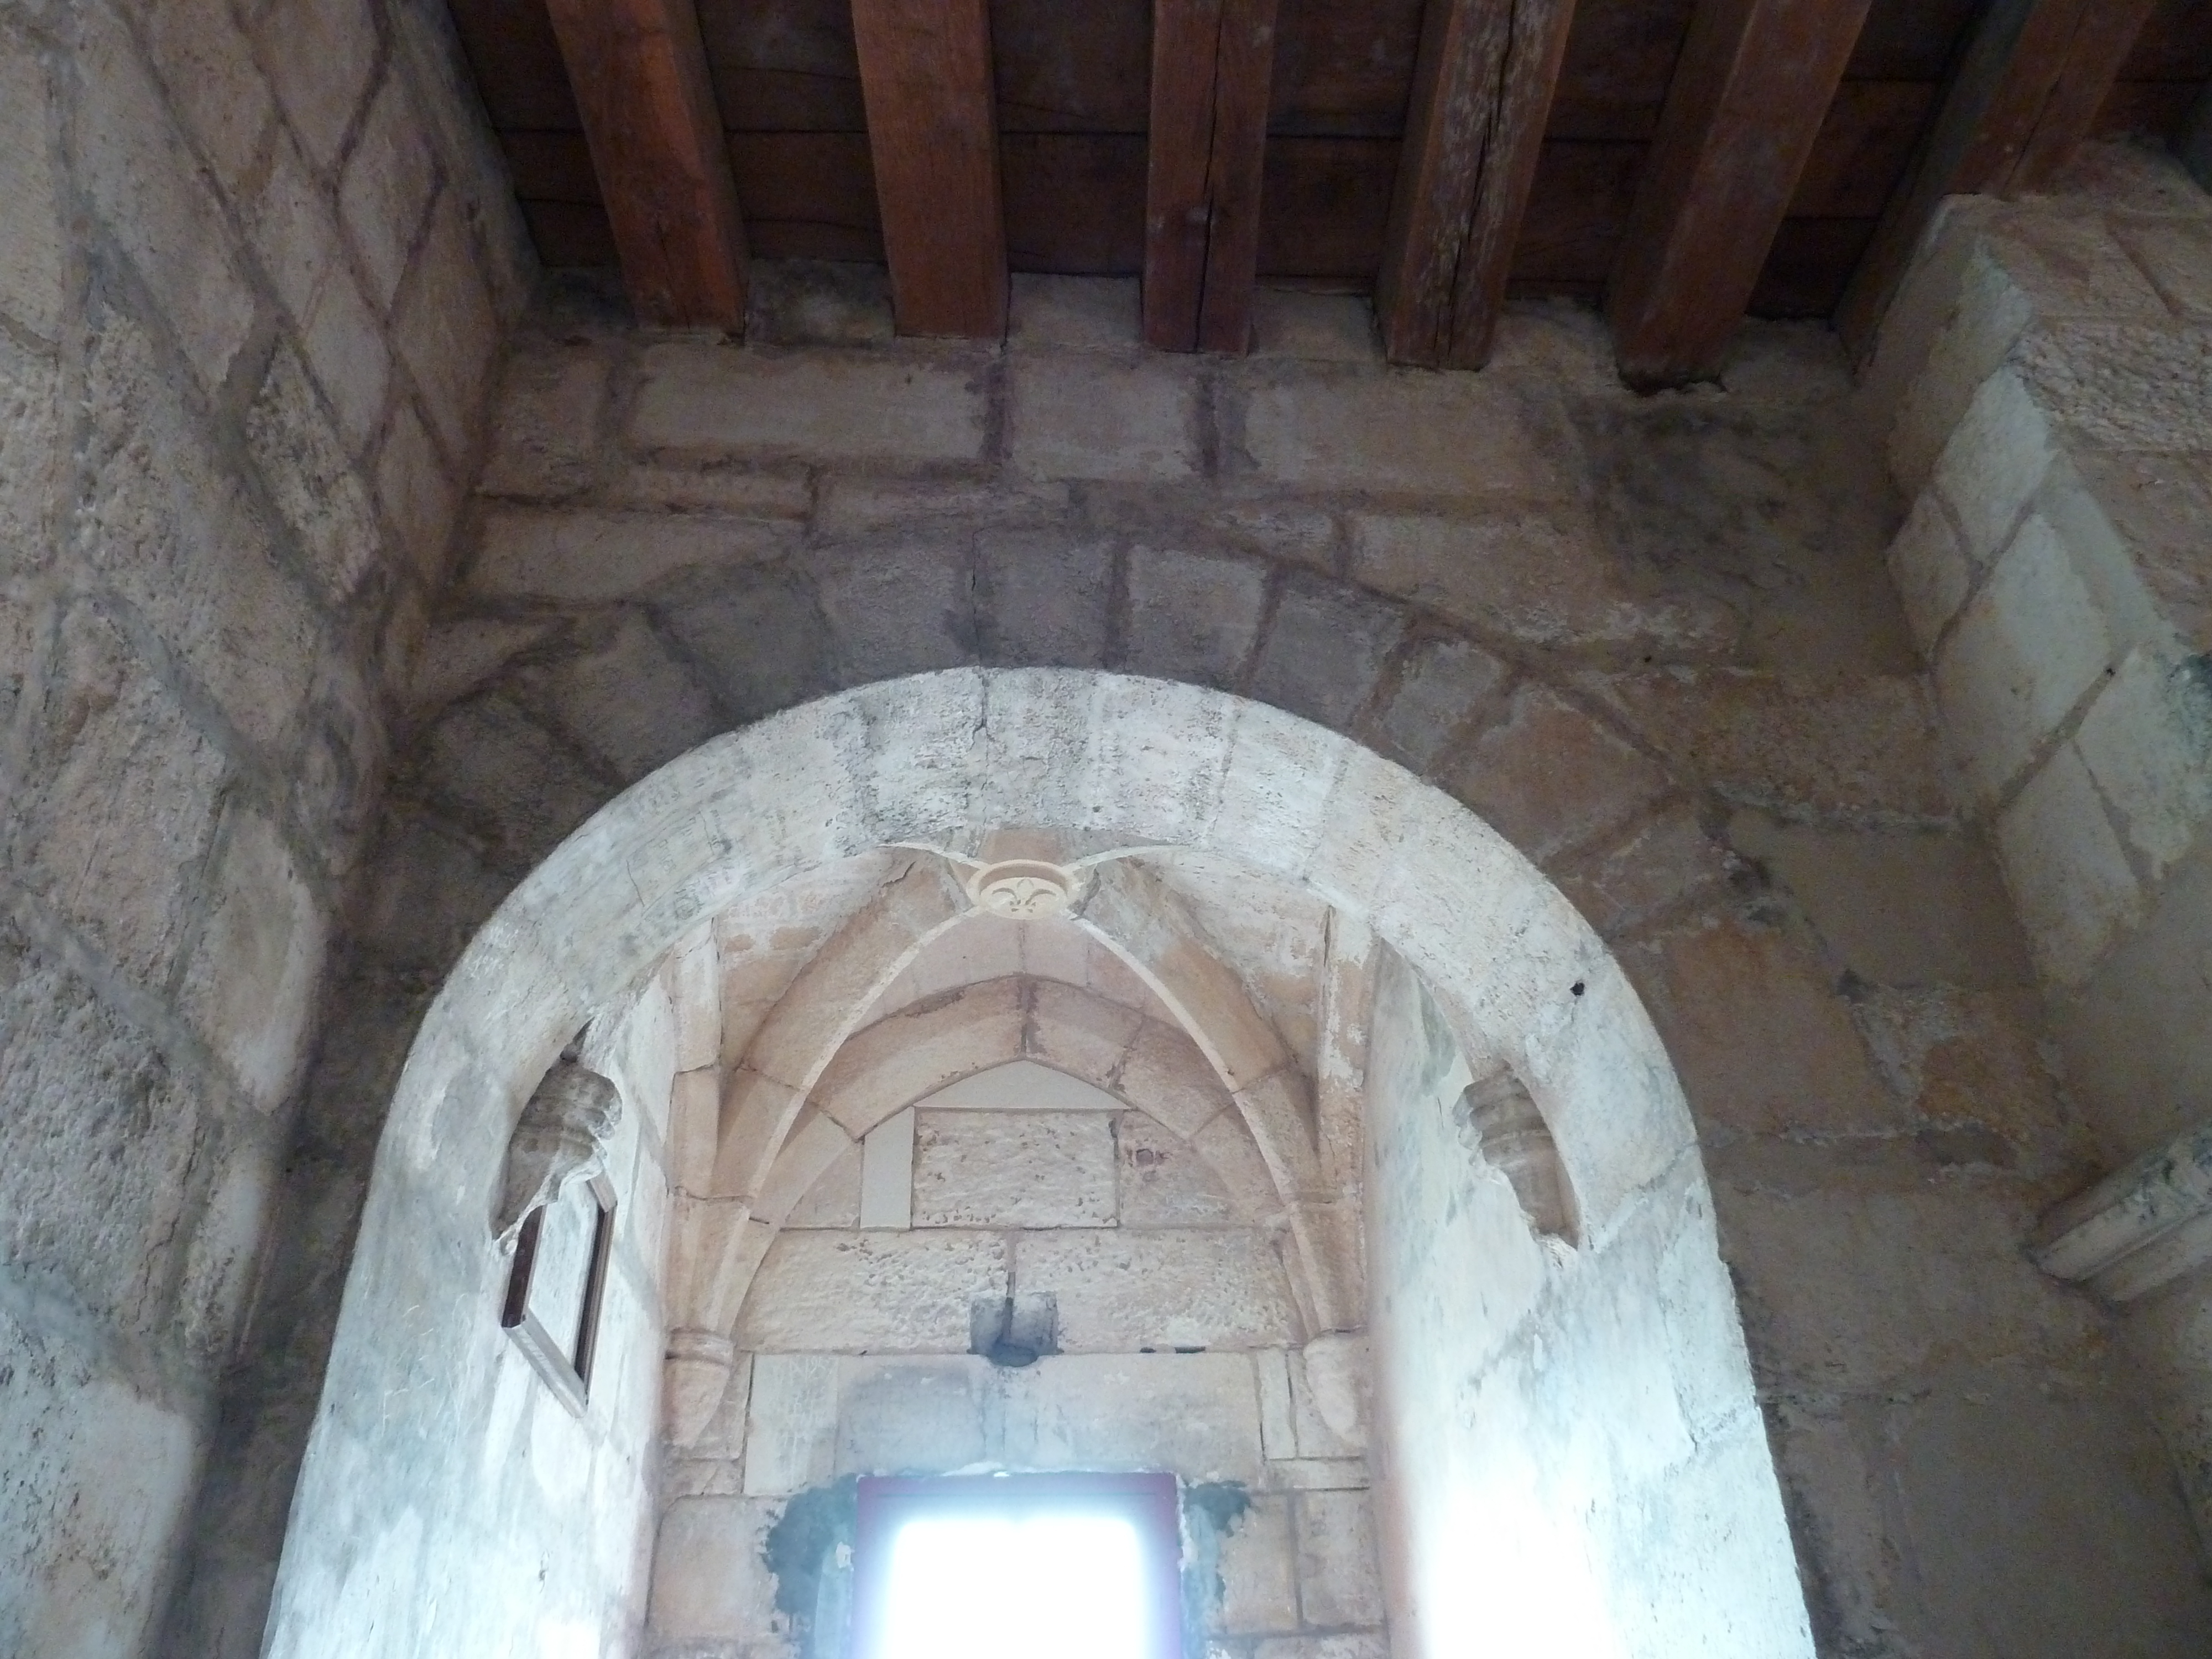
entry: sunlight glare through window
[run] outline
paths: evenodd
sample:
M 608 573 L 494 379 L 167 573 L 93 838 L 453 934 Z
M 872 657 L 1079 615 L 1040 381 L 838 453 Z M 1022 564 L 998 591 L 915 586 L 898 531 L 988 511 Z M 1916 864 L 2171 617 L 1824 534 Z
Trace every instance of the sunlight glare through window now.
M 896 1534 L 890 1566 L 881 1659 L 1152 1659 L 1147 1650 L 1143 1559 L 1137 1531 L 1127 1520 L 1109 1516 L 1047 1513 L 1023 1516 L 939 1516 L 909 1520 Z

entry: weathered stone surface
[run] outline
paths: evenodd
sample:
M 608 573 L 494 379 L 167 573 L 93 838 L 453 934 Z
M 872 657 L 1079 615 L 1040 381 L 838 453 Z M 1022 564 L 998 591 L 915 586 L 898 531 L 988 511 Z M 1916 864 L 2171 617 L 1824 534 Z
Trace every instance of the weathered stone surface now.
M 1008 454 L 1012 467 L 1024 476 L 1042 478 L 1173 482 L 1193 477 L 1200 470 L 1196 428 L 1196 377 L 1174 358 L 1153 356 L 1127 362 L 1080 356 L 1014 359 L 1008 379 Z
M 1443 780 L 1449 791 L 1532 859 L 1540 862 L 1623 826 L 1652 804 L 1669 786 L 1665 771 L 1632 746 L 1545 687 L 1526 684 L 1513 694 L 1501 720 L 1470 744 Z
M 1237 391 L 1241 447 L 1250 468 L 1264 479 L 1303 489 L 1468 497 L 1543 495 L 1558 490 L 1559 475 L 1538 451 L 1506 388 L 1482 377 L 1389 370 L 1379 374 L 1255 372 Z
M 1394 688 L 1376 720 L 1379 734 L 1397 757 L 1418 771 L 1425 772 L 1464 722 L 1486 705 L 1510 672 L 1501 660 L 1468 641 L 1455 638 L 1423 638 L 1406 653 Z
M 1252 354 L 1255 358 L 1275 357 L 1323 362 L 1378 364 L 1382 357 L 1371 301 L 1356 295 L 1326 295 L 1262 286 L 1255 295 Z
M 0 521 L 12 527 L 3 568 L 34 568 L 50 557 L 46 528 L 60 493 L 61 380 L 58 364 L 20 349 L 12 341 L 0 341 Z
M 1705 654 L 1724 647 L 1740 630 L 1741 622 L 1726 606 L 1698 595 L 1640 595 L 1623 579 L 1609 551 L 1592 530 L 1553 517 L 1460 521 L 1424 517 L 1360 515 L 1352 521 L 1352 573 L 1357 580 L 1450 619 L 1531 644 L 1649 643 L 1673 651 Z
M 1756 814 L 1739 814 L 1729 826 L 1736 850 L 1759 861 L 1800 903 L 1817 932 L 1849 971 L 1870 982 L 1891 985 L 2011 986 L 2027 984 L 2032 976 L 2024 945 L 1993 859 L 1981 842 L 1959 832 L 1878 834 L 1785 826 Z
M 1372 1510 L 1365 1492 L 1306 1492 L 1296 1498 L 1299 1597 L 1302 1614 L 1307 1625 L 1323 1628 L 1381 1625 L 1383 1616 Z
M 370 436 L 380 412 L 389 371 L 388 348 L 351 272 L 336 213 L 323 180 L 281 129 L 253 210 L 253 231 L 258 252 L 295 325 L 307 358 L 336 410 L 349 442 L 358 447 Z M 449 445 L 459 438 L 457 427 L 441 431 Z M 489 354 L 490 343 L 479 343 L 479 353 Z
M 1334 728 L 1346 725 L 1371 694 L 1388 655 L 1407 624 L 1400 609 L 1345 591 L 1340 586 L 1293 576 L 1279 597 L 1251 678 L 1252 696 Z
M 1715 669 L 1581 678 L 1579 682 L 1613 708 L 1632 730 L 1692 775 L 1700 776 L 1730 800 L 1787 813 L 1891 816 L 1909 820 L 1946 820 L 1950 806 L 1938 757 L 1935 721 L 1923 688 L 1915 677 L 1878 675 L 1848 679 Z
M 1245 1348 L 1276 1345 L 1296 1340 L 1297 1318 L 1281 1263 L 1265 1236 L 1249 1232 L 1083 1231 L 1023 1234 L 1014 1243 L 1014 1273 L 1023 1290 L 1057 1296 L 1062 1348 L 1068 1352 L 1124 1353 L 1144 1348 Z
M 740 722 L 756 720 L 827 690 L 833 683 L 830 635 L 811 586 L 801 574 L 781 564 L 755 580 L 697 597 L 673 597 L 660 608 L 667 629 L 701 665 L 727 711 Z
M 1943 708 L 1947 738 L 1972 788 L 1984 801 L 1992 799 L 2009 783 L 2106 668 L 2114 653 L 2103 617 L 2053 529 L 2039 515 L 2030 516 L 1980 592 L 1968 603 L 1935 667 L 1935 684 Z
M 265 18 L 261 31 L 264 59 L 270 66 L 279 102 L 319 167 L 331 168 L 338 160 L 341 144 L 368 88 L 377 58 L 374 24 L 368 13 L 352 0 L 309 0 L 277 21 Z
M 1194 1480 L 1234 1480 L 1256 1484 L 1262 1465 L 1251 1366 L 1243 1354 L 1117 1354 L 1051 1356 L 1005 1377 L 1004 1457 L 1011 1468 L 1037 1469 L 1085 1468 L 1123 1470 L 1175 1470 Z
M 1887 562 L 1922 654 L 1933 655 L 1942 634 L 1966 601 L 1972 576 L 1939 492 L 1923 489 L 1888 550 Z
M 1693 1110 L 1705 1121 L 1752 1133 L 1862 1132 L 1894 1127 L 1900 1111 L 1879 1086 L 1844 1003 L 1819 979 L 1808 953 L 1777 932 L 1721 921 L 1698 925 L 1625 949 L 1621 958 L 1666 1042 Z
M 488 595 L 592 602 L 635 596 L 690 567 L 745 562 L 775 556 L 788 541 L 771 526 L 702 516 L 634 514 L 558 513 L 515 507 L 492 512 L 483 520 L 481 544 L 470 566 L 468 585 Z
M 2129 654 L 2084 715 L 2075 744 L 2105 799 L 2114 809 L 2130 842 L 2155 880 L 2189 851 L 2212 811 L 2212 664 L 2203 658 L 2177 661 L 2163 653 L 2138 650 Z
M 815 561 L 817 587 L 846 682 L 927 672 L 975 661 L 978 640 L 974 586 L 968 551 L 956 544 L 926 544 L 829 553 Z
M 2139 920 L 2143 896 L 2078 750 L 2069 743 L 2055 750 L 1997 820 L 1997 843 L 2008 883 L 2039 969 L 2064 985 L 2084 979 L 2116 933 Z
M 1091 277 L 1018 273 L 1012 277 L 1009 343 L 1017 348 L 1129 350 L 1139 340 L 1139 285 L 1127 277 Z
M 984 400 L 980 374 L 972 361 L 921 350 L 770 356 L 732 347 L 670 343 L 647 350 L 629 429 L 634 441 L 647 448 L 706 454 L 813 454 L 834 460 L 869 460 L 912 465 L 979 460 L 984 439 Z
M 845 1359 L 840 1364 L 835 1468 L 841 1474 L 944 1474 L 974 1466 L 987 1458 L 988 1417 L 997 1388 L 992 1368 L 982 1358 L 962 1358 L 923 1360 Z
M 151 286 L 173 305 L 172 322 L 204 388 L 219 389 L 252 322 L 252 300 L 221 214 L 199 178 L 118 18 L 103 9 L 86 14 L 79 51 L 83 94 L 76 112 L 76 152 L 92 203 Z M 51 253 L 32 253 L 31 276 L 44 294 L 58 297 L 49 285 L 58 273 Z M 31 160 L 24 186 L 37 189 L 43 173 Z M 42 216 L 33 198 L 25 224 L 36 225 Z M 33 232 L 26 252 L 40 246 Z
M 645 619 L 633 611 L 620 617 L 599 647 L 521 676 L 521 684 L 564 730 L 574 735 L 613 772 L 633 781 L 717 733 L 725 726 L 709 696 Z
M 1117 1213 L 1122 1224 L 1132 1227 L 1206 1225 L 1237 1218 L 1234 1200 L 1204 1156 L 1142 1112 L 1124 1113 L 1115 1121 L 1114 1137 L 1118 1173 Z
M 368 571 L 382 562 L 384 548 L 366 486 L 321 406 L 305 363 L 288 347 L 280 349 L 246 420 L 248 447 L 327 601 L 338 605 L 349 599 Z
M 606 400 L 610 366 L 603 351 L 595 343 L 533 343 L 512 356 L 506 369 L 493 425 L 494 442 L 478 486 L 491 495 L 547 497 L 567 495 L 589 485 L 602 463 L 599 420 Z M 653 501 L 643 504 L 706 506 L 708 501 Z
M 971 1305 L 975 1299 L 1005 1295 L 1008 1267 L 1004 1243 L 995 1236 L 933 1229 L 914 1232 L 790 1231 L 779 1235 L 763 1263 L 737 1328 L 743 1346 L 772 1352 L 963 1352 L 969 1344 Z
M 978 597 L 981 654 L 986 661 L 1093 667 L 1104 660 L 1109 623 L 1113 566 L 1110 547 L 1086 541 L 1068 541 L 1007 532 L 981 535 L 977 543 Z
M 153 682 L 121 631 L 100 614 L 80 606 L 66 614 L 31 760 L 38 793 L 15 807 L 12 861 L 82 927 L 129 977 L 149 985 L 160 982 L 179 946 L 193 867 L 212 828 L 222 759 L 165 687 Z
M 1220 1602 L 1212 1626 L 1216 1633 L 1235 1636 L 1262 1635 L 1299 1629 L 1297 1561 L 1292 1540 L 1292 1500 L 1286 1495 L 1255 1495 L 1220 1545 L 1218 1571 L 1221 1586 Z
M 757 1626 L 761 1613 L 775 1604 L 775 1581 L 765 1558 L 765 1538 L 783 1506 L 775 1500 L 738 1497 L 702 1497 L 678 1499 L 661 1519 L 654 1557 L 649 1621 L 653 1636 L 675 1642 L 738 1641 L 763 1633 Z
M 52 102 L 46 65 L 39 53 L 12 33 L 0 40 L 0 220 L 11 227 L 4 248 L 0 248 L 0 309 L 33 333 L 51 339 L 58 334 L 62 314 L 65 262 L 63 213 L 52 134 Z
M 339 188 L 339 214 L 368 279 L 368 297 L 380 312 L 388 309 L 406 270 L 410 255 L 433 195 L 435 161 L 423 124 L 404 76 L 388 74 L 366 115 L 344 165 Z
M 1602 937 L 1613 938 L 1695 899 L 1711 899 L 1741 867 L 1685 804 L 1660 809 L 1648 822 L 1632 826 L 1616 839 L 1571 860 L 1559 872 L 1560 886 Z
M 1127 666 L 1135 672 L 1213 685 L 1234 684 L 1249 657 L 1257 637 L 1267 580 L 1267 567 L 1253 560 L 1139 546 L 1127 555 L 1130 614 L 1126 652 Z
M 458 460 L 471 454 L 471 441 L 487 402 L 490 364 L 498 343 L 498 319 L 458 204 L 449 192 L 433 204 L 427 233 L 396 303 L 392 325 L 397 350 L 406 362 L 425 402 L 424 416 L 449 457 Z
M 376 486 L 380 504 L 407 552 L 411 568 L 425 580 L 442 584 L 449 566 L 447 553 L 460 495 L 412 401 L 398 404 L 377 461 Z
M 1101 1113 L 970 1111 L 917 1113 L 914 1170 L 914 1224 L 921 1227 L 1092 1227 L 1112 1224 L 1115 1215 L 1115 1156 L 1111 1119 Z
M 302 880 L 276 828 L 266 817 L 238 802 L 228 811 L 213 880 L 211 903 L 185 977 L 185 1008 L 257 1106 L 270 1111 L 284 1103 L 305 1058 L 305 1037 L 324 957 L 326 923 L 320 905 Z

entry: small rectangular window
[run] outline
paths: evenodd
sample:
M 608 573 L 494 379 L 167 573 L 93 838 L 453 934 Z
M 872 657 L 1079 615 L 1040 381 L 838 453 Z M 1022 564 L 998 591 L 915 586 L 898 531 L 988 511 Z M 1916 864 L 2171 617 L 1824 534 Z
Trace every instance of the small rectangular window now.
M 1169 1474 L 1053 1474 L 861 1480 L 855 1547 L 855 1659 L 1181 1659 L 1180 1531 L 1176 1480 Z
M 501 1322 L 550 1386 L 580 1414 L 586 1405 L 613 1228 L 615 1203 L 611 1183 L 600 1176 L 571 1182 L 556 1200 L 531 1210 L 519 1232 Z

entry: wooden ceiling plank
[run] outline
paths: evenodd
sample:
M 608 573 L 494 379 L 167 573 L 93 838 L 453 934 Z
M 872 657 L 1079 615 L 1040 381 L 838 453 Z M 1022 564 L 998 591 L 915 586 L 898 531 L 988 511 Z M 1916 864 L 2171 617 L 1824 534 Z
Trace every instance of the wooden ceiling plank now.
M 1437 368 L 1479 368 L 1488 359 L 1540 155 L 1574 11 L 1573 0 L 1429 0 L 1378 280 L 1376 302 L 1387 356 L 1394 362 Z
M 749 276 L 743 223 L 692 0 L 550 0 L 550 12 L 574 94 L 632 304 L 641 319 L 653 325 L 743 330 Z
M 901 334 L 996 338 L 1005 334 L 1008 301 L 1007 261 L 988 0 L 854 0 L 853 22 L 896 325 Z
M 1869 0 L 1701 0 L 1680 58 L 1607 292 L 1619 371 L 1630 385 L 1646 389 L 1686 384 L 1715 374 L 1729 340 L 1742 319 L 1864 23 Z
M 1277 0 L 1157 0 L 1154 15 L 1142 329 L 1147 343 L 1161 349 L 1243 353 L 1249 344 L 1259 246 L 1259 224 L 1274 48 Z
M 1994 0 L 1979 19 L 1946 85 L 1939 109 L 1906 173 L 1892 193 L 1869 246 L 1852 274 L 1834 320 L 1847 345 L 1857 356 L 1871 349 L 1875 328 L 1940 203 L 1948 195 L 2012 189 L 2025 159 L 2036 172 L 2055 171 L 2087 131 L 2126 52 L 2110 50 L 2116 34 L 2130 47 L 2152 7 L 2143 0 Z M 2039 137 L 2047 111 L 2053 125 Z

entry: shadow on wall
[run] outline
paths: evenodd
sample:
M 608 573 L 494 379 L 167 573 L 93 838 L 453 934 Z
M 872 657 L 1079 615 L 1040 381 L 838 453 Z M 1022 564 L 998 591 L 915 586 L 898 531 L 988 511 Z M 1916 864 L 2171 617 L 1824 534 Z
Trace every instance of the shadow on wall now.
M 629 999 L 681 935 L 724 908 L 885 847 L 916 848 L 966 866 L 1006 826 L 1053 832 L 1079 856 L 1127 848 L 1189 848 L 1301 889 L 1368 926 L 1389 952 L 1372 1020 L 1368 1226 L 1384 1582 L 1401 1652 L 1441 1655 L 1576 1620 L 1581 1651 L 1771 1657 L 1812 1651 L 1796 1569 L 1687 1109 L 1656 1035 L 1615 963 L 1574 909 L 1517 851 L 1450 799 L 1344 738 L 1224 694 L 1091 672 L 955 670 L 846 692 L 708 744 L 638 784 L 574 835 L 499 908 L 450 975 L 415 1041 L 386 1130 L 275 1594 L 267 1652 L 596 1651 L 631 1639 L 648 1515 L 637 1452 L 658 1413 L 665 1277 L 655 1233 L 634 1245 L 627 1360 L 603 1416 L 569 1433 L 522 1389 L 495 1318 L 505 1271 L 489 1222 L 516 1114 L 574 1032 Z M 1513 1076 L 1558 1152 L 1557 1189 L 1543 1195 L 1487 1160 L 1532 1144 L 1531 1112 L 1492 1100 L 1454 1120 L 1472 1085 Z M 710 1155 L 769 1170 L 800 1115 L 794 1103 L 771 1134 Z M 651 1123 L 629 1164 L 635 1210 L 650 1211 Z M 1531 1203 L 1555 1226 L 1572 1206 L 1574 1244 L 1531 1226 Z M 1233 1090 L 1257 1086 L 1220 1052 L 1207 1057 Z M 1297 1121 L 1289 1155 L 1316 1158 L 1311 1120 Z M 1301 1321 L 1332 1329 L 1310 1289 Z M 630 1081 L 665 1102 L 668 1078 Z

